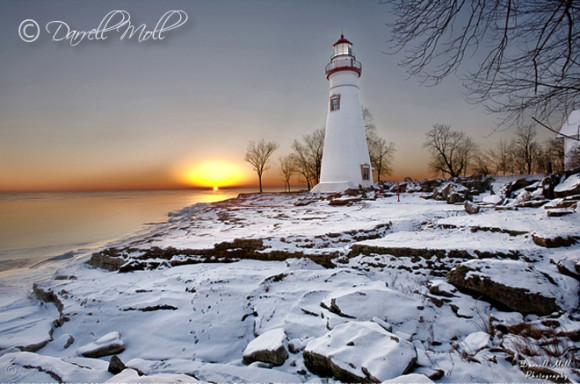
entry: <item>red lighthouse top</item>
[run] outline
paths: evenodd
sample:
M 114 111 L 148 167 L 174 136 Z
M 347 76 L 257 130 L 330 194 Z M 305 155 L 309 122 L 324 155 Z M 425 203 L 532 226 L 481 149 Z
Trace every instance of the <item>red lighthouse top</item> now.
M 360 76 L 362 72 L 362 64 L 358 61 L 356 59 L 352 49 L 353 43 L 346 39 L 342 33 L 340 39 L 332 46 L 333 50 L 333 54 L 331 57 L 330 62 L 325 69 L 327 80 L 331 74 L 341 71 L 351 71 L 355 72 Z
M 344 44 L 354 45 L 351 42 L 346 39 L 345 39 L 343 34 L 341 34 L 341 38 L 332 46 L 334 48 L 336 45 L 346 43 Z

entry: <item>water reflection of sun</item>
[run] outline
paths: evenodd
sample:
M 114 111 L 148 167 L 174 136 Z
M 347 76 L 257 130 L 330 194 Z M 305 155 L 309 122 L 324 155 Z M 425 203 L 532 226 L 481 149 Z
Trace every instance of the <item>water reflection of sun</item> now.
M 182 180 L 189 185 L 200 187 L 206 187 L 211 188 L 215 191 L 222 187 L 238 186 L 243 181 L 244 177 L 244 171 L 236 164 L 224 161 L 204 161 L 206 162 L 197 163 L 191 166 L 186 167 L 181 173 Z

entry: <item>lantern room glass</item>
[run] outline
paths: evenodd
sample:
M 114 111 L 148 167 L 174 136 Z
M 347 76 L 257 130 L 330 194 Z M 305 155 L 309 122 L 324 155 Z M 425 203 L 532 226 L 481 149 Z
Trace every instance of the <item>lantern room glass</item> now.
M 334 56 L 345 55 L 353 55 L 352 50 L 352 46 L 349 44 L 345 43 L 341 43 L 334 46 L 334 53 L 333 58 Z

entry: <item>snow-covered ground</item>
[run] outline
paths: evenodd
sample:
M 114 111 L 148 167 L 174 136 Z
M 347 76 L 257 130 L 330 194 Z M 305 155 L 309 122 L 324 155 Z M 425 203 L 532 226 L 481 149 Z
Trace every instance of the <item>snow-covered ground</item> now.
M 34 288 L 22 284 L 19 276 L 3 276 L 0 307 L 0 382 L 178 382 L 198 380 L 216 382 L 268 382 L 383 381 L 398 378 L 398 382 L 540 382 L 547 378 L 580 381 L 580 325 L 578 268 L 580 245 L 547 248 L 537 244 L 533 236 L 580 238 L 580 212 L 551 218 L 543 207 L 496 210 L 484 204 L 479 214 L 467 214 L 463 205 L 423 199 L 418 192 L 386 197 L 371 193 L 330 198 L 313 194 L 256 194 L 212 204 L 199 204 L 171 213 L 169 222 L 112 245 L 98 257 L 85 254 L 61 263 L 42 266 L 51 278 L 42 280 L 40 270 L 25 272 L 39 281 Z M 532 295 L 545 306 L 513 310 Z M 118 355 L 125 367 L 108 369 L 112 355 Z M 561 188 L 574 188 L 576 180 L 563 181 Z

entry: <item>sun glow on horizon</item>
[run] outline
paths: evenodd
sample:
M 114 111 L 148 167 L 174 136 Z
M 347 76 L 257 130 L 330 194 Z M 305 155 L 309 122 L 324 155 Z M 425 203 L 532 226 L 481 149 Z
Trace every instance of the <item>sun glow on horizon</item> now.
M 199 187 L 203 187 L 212 188 L 215 192 L 224 187 L 236 186 L 242 184 L 245 179 L 245 172 L 241 167 L 231 162 L 215 160 L 211 160 L 198 163 L 184 168 L 180 173 L 180 179 L 187 184 Z

